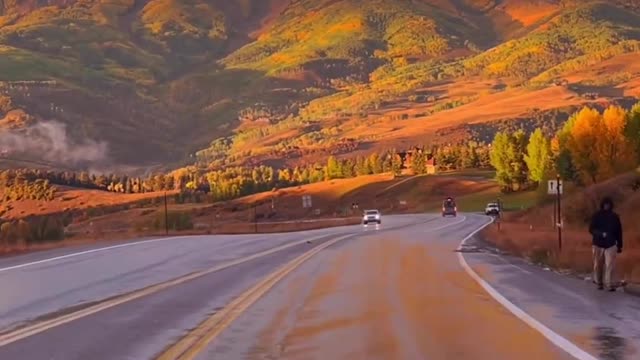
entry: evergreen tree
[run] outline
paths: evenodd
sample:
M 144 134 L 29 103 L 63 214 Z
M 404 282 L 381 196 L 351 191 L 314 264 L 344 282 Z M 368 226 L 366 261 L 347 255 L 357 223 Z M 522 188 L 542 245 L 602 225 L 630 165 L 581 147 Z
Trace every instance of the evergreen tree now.
M 383 156 L 383 172 L 386 173 L 390 172 L 393 173 L 393 165 L 395 153 L 395 151 L 387 151 Z
M 342 177 L 347 178 L 351 178 L 357 176 L 355 169 L 355 163 L 349 159 L 342 162 Z
M 402 172 L 402 160 L 401 156 L 394 151 L 392 158 L 391 170 L 394 176 L 400 176 Z
M 359 176 L 368 175 L 370 170 L 369 169 L 367 160 L 363 157 L 358 156 L 356 159 L 356 164 L 355 166 L 356 170 L 356 174 Z
M 412 154 L 411 158 L 411 162 L 412 170 L 415 175 L 426 174 L 427 170 L 426 165 L 426 159 L 425 154 L 421 151 L 417 150 Z
M 383 172 L 383 167 L 382 160 L 378 154 L 377 153 L 373 153 L 369 156 L 368 160 L 369 166 L 372 174 L 379 174 Z
M 86 187 L 91 185 L 91 179 L 90 175 L 86 172 L 81 172 L 79 176 L 79 185 Z
M 124 192 L 128 194 L 134 193 L 133 192 L 133 188 L 131 179 L 125 179 L 125 188 Z

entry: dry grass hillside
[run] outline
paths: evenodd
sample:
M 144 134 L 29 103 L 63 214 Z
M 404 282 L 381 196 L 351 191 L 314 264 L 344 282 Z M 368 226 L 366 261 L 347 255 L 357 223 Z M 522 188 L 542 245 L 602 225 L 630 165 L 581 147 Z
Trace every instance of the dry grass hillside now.
M 165 197 L 163 192 L 136 194 L 122 194 L 97 190 L 78 189 L 63 187 L 57 187 L 55 198 L 51 201 L 26 200 L 14 201 L 4 201 L 0 202 L 0 214 L 4 220 L 13 220 L 27 217 L 57 214 L 73 211 L 90 211 L 96 208 L 105 208 L 130 205 L 144 201 L 159 201 Z M 169 196 L 173 195 L 173 192 L 168 192 Z
M 484 232 L 487 239 L 501 247 L 516 254 L 527 257 L 534 261 L 566 269 L 572 269 L 581 273 L 589 273 L 591 269 L 591 238 L 588 232 L 588 221 L 599 205 L 601 199 L 605 196 L 611 196 L 616 204 L 616 210 L 621 216 L 624 233 L 624 250 L 618 261 L 617 276 L 640 284 L 640 226 L 637 220 L 637 210 L 640 206 L 640 195 L 638 191 L 640 183 L 640 173 L 636 171 L 584 189 L 574 189 L 565 196 L 563 210 L 564 217 L 563 245 L 562 252 L 558 252 L 557 233 L 553 225 L 553 201 L 547 200 L 547 204 L 518 213 L 511 214 L 502 222 L 500 230 L 494 225 Z

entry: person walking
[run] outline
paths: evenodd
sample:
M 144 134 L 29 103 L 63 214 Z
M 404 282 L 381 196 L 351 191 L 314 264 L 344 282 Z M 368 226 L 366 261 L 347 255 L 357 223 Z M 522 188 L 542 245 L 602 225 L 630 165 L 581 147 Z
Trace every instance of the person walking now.
M 589 230 L 592 236 L 593 263 L 594 281 L 600 290 L 606 288 L 610 291 L 616 290 L 613 280 L 614 264 L 616 255 L 622 252 L 623 244 L 623 237 L 621 221 L 617 213 L 614 212 L 614 204 L 611 198 L 605 197 L 600 204 L 600 208 L 592 217 Z

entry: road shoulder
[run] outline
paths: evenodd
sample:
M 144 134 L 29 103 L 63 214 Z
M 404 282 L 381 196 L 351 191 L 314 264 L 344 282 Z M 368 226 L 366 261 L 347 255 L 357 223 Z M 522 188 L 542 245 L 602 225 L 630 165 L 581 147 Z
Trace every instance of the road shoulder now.
M 512 304 L 554 332 L 595 357 L 606 359 L 638 359 L 640 347 L 640 303 L 637 298 L 621 292 L 612 293 L 599 291 L 589 282 L 528 263 L 523 259 L 507 255 L 481 240 L 479 236 L 470 237 L 461 249 L 461 253 L 468 265 L 487 283 Z

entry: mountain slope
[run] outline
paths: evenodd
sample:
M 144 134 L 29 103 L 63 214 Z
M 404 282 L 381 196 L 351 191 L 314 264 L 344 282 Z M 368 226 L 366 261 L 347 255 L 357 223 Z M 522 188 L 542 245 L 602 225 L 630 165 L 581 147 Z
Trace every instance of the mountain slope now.
M 160 163 L 176 166 L 194 161 L 196 150 L 198 163 L 219 166 L 245 163 L 314 161 L 333 154 L 392 146 L 409 146 L 412 140 L 426 141 L 444 128 L 454 128 L 479 118 L 483 122 L 547 118 L 524 111 L 513 102 L 510 108 L 475 115 L 472 110 L 509 97 L 533 102 L 528 107 L 549 111 L 588 102 L 583 93 L 596 90 L 612 99 L 633 95 L 639 75 L 631 64 L 615 60 L 640 50 L 640 7 L 635 1 L 513 0 L 267 0 L 114 0 L 107 2 L 95 0 L 1 0 L 0 5 L 0 105 L 0 126 L 16 136 L 30 137 L 32 124 L 53 121 L 64 125 L 69 149 L 95 141 L 106 149 L 100 160 L 103 164 L 146 165 Z M 563 78 L 572 78 L 572 74 L 582 74 L 563 91 L 563 98 L 536 104 L 561 90 L 544 89 Z M 588 71 L 618 61 L 614 76 Z M 35 156 L 26 150 L 19 156 Z M 0 149 L 4 138 L 0 129 Z

